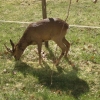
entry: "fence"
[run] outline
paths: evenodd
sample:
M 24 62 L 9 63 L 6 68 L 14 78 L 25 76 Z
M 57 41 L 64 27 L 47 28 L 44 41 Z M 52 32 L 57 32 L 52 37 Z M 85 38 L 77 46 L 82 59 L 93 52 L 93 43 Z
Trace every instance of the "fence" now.
M 27 22 L 15 21 L 10 21 L 0 20 L 0 22 L 5 23 L 11 23 L 24 24 L 28 24 L 33 22 Z M 78 25 L 70 25 L 68 26 L 72 27 L 85 28 L 100 28 L 100 27 L 96 26 L 90 26 Z

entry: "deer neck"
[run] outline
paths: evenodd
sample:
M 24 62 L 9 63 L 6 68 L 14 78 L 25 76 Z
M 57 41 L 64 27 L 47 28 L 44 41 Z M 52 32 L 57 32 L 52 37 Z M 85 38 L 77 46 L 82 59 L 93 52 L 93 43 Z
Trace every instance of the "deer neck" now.
M 18 48 L 23 51 L 25 50 L 28 45 L 26 41 L 24 40 L 20 40 L 17 45 L 18 45 Z

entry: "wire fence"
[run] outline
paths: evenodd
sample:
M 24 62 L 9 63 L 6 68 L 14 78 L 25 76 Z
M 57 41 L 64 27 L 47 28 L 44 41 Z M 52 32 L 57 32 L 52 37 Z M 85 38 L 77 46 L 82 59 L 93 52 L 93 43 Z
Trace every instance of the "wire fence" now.
M 99 29 L 100 27 L 98 26 L 91 26 L 79 25 L 68 25 L 71 27 L 84 28 L 95 28 Z M 0 20 L 0 22 L 5 23 L 10 23 L 23 24 L 29 24 L 33 22 L 27 22 L 15 21 L 10 21 Z

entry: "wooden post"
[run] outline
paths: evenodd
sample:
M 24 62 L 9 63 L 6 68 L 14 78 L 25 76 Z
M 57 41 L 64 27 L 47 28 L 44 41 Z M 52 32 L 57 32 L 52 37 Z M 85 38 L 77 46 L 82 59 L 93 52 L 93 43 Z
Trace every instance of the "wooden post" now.
M 47 18 L 46 7 L 46 0 L 42 0 L 42 13 L 43 19 Z M 48 41 L 47 42 L 46 40 L 45 45 L 48 49 Z
M 47 18 L 46 9 L 46 0 L 42 0 L 42 11 L 43 19 Z

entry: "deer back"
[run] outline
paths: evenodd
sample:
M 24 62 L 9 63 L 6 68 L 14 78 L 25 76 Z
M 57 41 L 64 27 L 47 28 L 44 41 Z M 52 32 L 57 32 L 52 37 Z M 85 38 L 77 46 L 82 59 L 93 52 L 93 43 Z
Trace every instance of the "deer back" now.
M 56 36 L 56 38 L 59 37 L 64 37 L 66 33 L 65 31 L 68 29 L 69 25 L 64 21 L 58 18 L 49 18 L 42 20 L 35 23 L 31 23 L 28 27 L 24 33 L 22 38 L 26 40 L 26 41 L 30 43 L 36 41 L 34 42 L 38 42 L 40 40 L 45 41 L 54 39 Z

